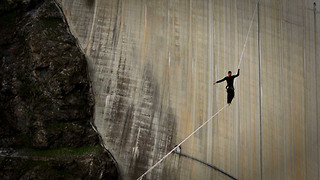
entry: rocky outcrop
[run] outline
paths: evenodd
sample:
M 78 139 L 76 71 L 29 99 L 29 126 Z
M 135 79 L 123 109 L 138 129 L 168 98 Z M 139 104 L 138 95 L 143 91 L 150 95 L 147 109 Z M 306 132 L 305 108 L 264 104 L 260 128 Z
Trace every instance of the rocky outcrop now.
M 91 125 L 93 114 L 92 108 L 94 104 L 88 79 L 86 59 L 77 46 L 75 38 L 69 33 L 67 25 L 55 2 L 35 0 L 27 1 L 14 1 L 6 0 L 1 2 L 0 11 L 0 32 L 2 36 L 0 40 L 0 157 L 0 179 L 30 179 L 83 178 L 118 179 L 118 174 L 116 165 L 112 158 L 99 144 L 99 137 Z

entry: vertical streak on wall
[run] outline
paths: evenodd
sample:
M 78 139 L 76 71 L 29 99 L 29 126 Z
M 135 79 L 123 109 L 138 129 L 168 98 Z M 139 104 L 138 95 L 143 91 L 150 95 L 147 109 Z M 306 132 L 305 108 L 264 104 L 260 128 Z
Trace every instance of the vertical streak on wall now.
M 316 117 L 319 122 L 320 119 L 320 104 L 319 106 L 320 100 L 320 80 L 320 60 L 320 48 L 318 44 L 319 44 L 319 37 L 316 35 L 319 35 L 319 30 L 320 22 L 319 24 L 319 19 L 318 17 L 318 22 L 315 16 L 316 25 L 315 23 L 316 29 L 315 36 L 317 36 L 315 44 L 316 48 L 316 58 L 317 62 L 316 67 L 317 67 L 316 74 L 317 80 L 316 78 L 317 86 L 317 107 L 316 112 L 317 110 L 317 115 Z M 320 144 L 318 144 L 318 178 L 320 178 Z M 318 121 L 318 125 L 317 127 L 318 131 L 318 135 L 317 138 L 319 142 L 320 140 L 320 124 Z M 316 16 L 320 14 L 320 12 L 318 9 L 316 13 Z M 319 8 L 320 1 L 318 0 L 317 1 L 317 4 Z
M 90 43 L 92 38 L 92 36 L 94 32 L 95 22 L 97 13 L 97 9 L 98 3 L 99 2 L 93 1 L 94 3 L 94 8 L 92 22 L 91 28 L 89 32 L 90 35 L 89 36 L 87 44 L 85 50 L 86 54 L 88 54 L 91 47 L 92 43 Z M 88 63 L 91 64 L 93 63 Z
M 262 107 L 262 102 L 261 104 L 262 96 L 261 78 L 261 50 L 260 27 L 260 2 L 258 2 L 257 7 L 257 18 L 258 24 L 257 22 L 258 30 L 258 53 L 259 73 L 259 110 L 260 118 L 259 116 L 260 122 L 259 130 L 260 132 L 260 167 L 260 179 L 262 180 L 263 178 L 262 173 L 263 175 L 262 168 L 262 148 L 262 113 L 261 115 Z
M 318 166 L 320 162 L 319 145 L 320 147 L 319 140 L 319 110 L 317 106 L 319 102 L 319 94 L 319 72 L 317 72 L 319 69 L 319 55 L 316 54 L 320 52 L 319 51 L 317 43 L 318 39 L 318 34 L 316 26 L 320 23 L 316 21 L 315 8 L 313 5 L 314 0 L 309 0 L 305 2 L 307 9 L 305 15 L 306 33 L 305 58 L 306 56 L 305 65 L 306 63 L 305 72 L 305 95 L 306 97 L 305 102 L 306 114 L 305 112 L 306 126 L 306 155 L 306 161 L 307 165 L 306 170 L 306 179 L 319 179 L 320 171 Z
M 212 83 L 214 82 L 213 77 L 214 73 L 213 58 L 213 29 L 212 24 L 213 20 L 212 13 L 212 0 L 208 0 L 208 39 L 209 43 L 208 50 L 209 72 L 208 71 L 209 80 L 208 85 L 209 83 L 208 100 L 208 113 L 207 117 L 211 117 L 213 113 L 212 111 L 213 109 L 213 101 L 214 99 L 212 98 L 213 94 L 213 88 Z M 207 159 L 206 157 L 207 163 L 212 164 L 212 147 L 213 143 L 212 142 L 213 138 L 213 133 L 212 131 L 213 127 L 213 123 L 212 121 L 208 123 L 207 128 Z M 211 170 L 207 170 L 207 177 L 211 177 Z
M 303 51 L 304 51 L 303 64 L 303 79 L 305 80 L 307 75 L 306 66 L 306 30 L 306 21 L 307 11 L 305 11 L 305 16 L 303 20 L 303 25 L 305 28 L 304 27 L 303 38 L 303 42 L 304 46 Z M 305 162 L 306 166 L 305 165 L 306 178 L 308 178 L 308 169 L 307 171 L 308 166 L 307 145 L 307 130 L 305 132 L 305 140 L 304 144 L 305 148 L 305 155 L 303 155 L 307 158 L 305 158 Z M 305 121 L 305 125 L 306 129 L 308 128 L 308 123 L 309 122 Z M 306 110 L 304 115 L 305 119 L 306 117 L 307 110 Z M 304 101 L 304 107 L 306 108 L 306 101 Z M 304 83 L 305 88 L 306 87 L 306 83 Z M 305 98 L 307 98 L 306 95 Z M 305 92 L 306 94 L 306 89 Z
M 240 97 L 238 94 L 236 99 L 236 104 L 234 103 L 236 106 L 235 125 L 233 129 L 235 129 L 235 164 L 236 164 L 235 168 L 235 172 L 234 176 L 237 177 L 239 177 L 239 156 L 241 156 L 240 151 L 239 151 L 241 147 L 239 142 L 241 141 L 241 127 L 240 129 L 241 119 L 242 121 L 240 114 L 240 104 L 241 102 Z M 237 51 L 235 51 L 239 45 L 237 38 L 238 20 L 237 16 L 238 12 L 237 9 L 238 1 L 233 1 L 234 3 L 233 15 L 231 18 L 235 20 L 235 26 L 234 28 L 235 30 L 233 34 L 234 44 L 234 59 L 238 62 L 238 56 L 239 52 Z M 242 86 L 239 86 L 239 90 L 241 87 Z M 238 63 L 236 64 L 238 67 Z M 236 69 L 235 69 L 236 71 L 238 70 Z M 236 80 L 239 81 L 239 80 L 240 79 Z
M 316 19 L 317 11 L 316 6 L 314 6 L 314 43 L 315 51 L 314 49 L 315 56 L 314 54 L 315 62 L 315 74 L 317 78 L 316 79 L 316 98 L 318 98 L 318 88 L 317 81 L 318 75 L 317 77 L 318 71 L 317 66 L 318 68 L 317 55 L 317 23 Z M 320 163 L 320 150 L 319 137 L 320 139 L 319 132 L 319 116 L 318 112 L 319 106 L 318 108 L 319 104 L 318 99 L 316 101 L 316 109 L 317 127 L 317 134 L 318 136 L 317 140 L 318 156 L 318 163 Z M 320 176 L 320 166 L 318 166 L 318 176 Z
M 316 117 L 318 125 L 317 126 L 318 134 L 317 138 L 318 142 L 318 178 L 320 178 L 320 141 L 320 122 L 319 124 L 320 116 L 319 118 L 320 108 L 319 104 L 320 102 L 320 85 L 319 81 L 320 71 L 319 73 L 320 67 L 320 50 L 318 44 L 319 44 L 318 40 L 319 40 L 318 34 L 319 36 L 318 29 L 319 31 L 318 25 L 320 24 L 317 20 L 317 15 L 320 14 L 320 11 L 316 8 L 317 6 L 315 7 L 314 18 L 314 22 L 315 30 L 314 28 L 315 38 L 315 50 L 316 72 L 315 76 L 317 77 L 316 80 L 316 88 L 317 86 L 316 93 L 317 101 L 316 106 L 317 104 L 316 113 Z M 320 3 L 319 0 L 318 1 L 317 3 L 318 7 Z

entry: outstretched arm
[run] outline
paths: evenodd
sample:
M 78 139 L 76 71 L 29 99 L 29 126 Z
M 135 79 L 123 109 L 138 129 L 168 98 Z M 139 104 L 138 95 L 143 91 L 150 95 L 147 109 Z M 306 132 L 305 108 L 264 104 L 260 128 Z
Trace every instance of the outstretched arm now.
M 240 69 L 238 69 L 238 73 L 233 77 L 238 77 L 240 73 Z
M 224 78 L 215 82 L 214 83 L 214 84 L 222 82 L 226 80 L 226 78 Z

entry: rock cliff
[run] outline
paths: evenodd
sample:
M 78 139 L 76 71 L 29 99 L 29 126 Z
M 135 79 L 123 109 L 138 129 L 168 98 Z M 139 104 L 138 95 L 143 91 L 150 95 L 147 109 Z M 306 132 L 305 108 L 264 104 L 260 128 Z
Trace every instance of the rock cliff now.
M 55 1 L 43 1 L 39 0 L 25 1 L 14 1 L 7 0 L 1 1 L 0 12 L 0 31 L 1 35 L 0 42 L 0 179 L 119 179 L 117 166 L 112 156 L 101 147 L 99 137 L 91 123 L 93 116 L 92 110 L 94 103 L 87 71 L 87 63 L 84 55 L 79 49 L 75 38 L 69 32 L 68 27 L 60 10 Z

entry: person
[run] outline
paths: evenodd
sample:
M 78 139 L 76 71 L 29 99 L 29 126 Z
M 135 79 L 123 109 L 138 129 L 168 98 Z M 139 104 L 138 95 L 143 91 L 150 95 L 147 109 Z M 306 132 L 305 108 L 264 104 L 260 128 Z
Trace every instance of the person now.
M 239 76 L 240 70 L 241 69 L 238 69 L 238 73 L 236 75 L 232 76 L 232 72 L 230 71 L 228 71 L 228 76 L 227 76 L 224 78 L 218 81 L 214 82 L 214 85 L 218 83 L 220 83 L 224 81 L 227 81 L 227 85 L 226 87 L 228 96 L 227 94 L 227 103 L 230 105 L 232 101 L 232 100 L 234 97 L 234 88 L 233 83 L 235 78 Z

